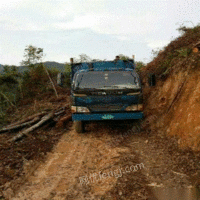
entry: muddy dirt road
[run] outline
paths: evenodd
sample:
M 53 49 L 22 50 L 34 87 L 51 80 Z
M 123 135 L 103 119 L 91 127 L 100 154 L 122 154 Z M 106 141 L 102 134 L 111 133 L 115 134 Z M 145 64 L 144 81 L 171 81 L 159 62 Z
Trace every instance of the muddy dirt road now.
M 99 123 L 91 123 L 86 126 L 87 133 L 81 134 L 76 134 L 72 126 L 71 131 L 66 132 L 55 147 L 52 153 L 49 153 L 45 162 L 40 165 L 34 173 L 28 180 L 11 199 L 16 200 L 40 200 L 83 199 L 107 199 L 111 200 L 116 199 L 169 199 L 171 200 L 200 199 L 200 195 L 199 191 L 195 186 L 199 184 L 200 166 L 199 160 L 190 152 L 182 152 L 176 149 L 175 142 L 171 139 L 169 140 L 157 134 L 147 134 L 139 129 L 139 122 L 129 122 L 125 124 L 122 122 L 101 122 Z

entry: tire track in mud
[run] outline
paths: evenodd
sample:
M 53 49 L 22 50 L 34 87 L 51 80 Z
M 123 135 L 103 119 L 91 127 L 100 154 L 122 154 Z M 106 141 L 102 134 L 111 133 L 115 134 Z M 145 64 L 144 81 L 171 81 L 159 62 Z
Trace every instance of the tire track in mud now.
M 88 127 L 87 133 L 83 134 L 77 134 L 72 130 L 64 135 L 51 154 L 47 158 L 46 162 L 39 167 L 35 174 L 29 178 L 27 183 L 20 189 L 14 200 L 37 199 L 39 200 L 60 199 L 122 199 L 124 195 L 127 199 L 132 196 L 148 196 L 150 192 L 145 189 L 146 187 L 145 176 L 139 171 L 132 174 L 127 173 L 119 175 L 119 167 L 123 168 L 127 165 L 135 165 L 140 163 L 138 157 L 131 151 L 129 146 L 123 145 L 123 141 L 126 144 L 129 138 L 121 138 L 120 134 L 129 130 L 130 124 L 128 126 L 121 123 L 116 124 L 98 123 L 91 123 Z M 81 184 L 80 178 L 85 177 L 89 177 L 94 174 L 98 174 L 98 179 L 90 179 L 90 182 Z M 107 173 L 118 171 L 115 175 L 106 178 L 102 178 L 101 175 Z
M 80 170 L 83 161 L 90 145 L 89 141 L 86 145 L 81 145 L 80 140 L 74 140 L 72 145 L 67 147 L 65 146 L 70 144 L 65 140 L 66 136 L 64 136 L 59 143 L 56 148 L 54 153 L 49 156 L 46 163 L 37 170 L 34 177 L 30 177 L 29 181 L 20 192 L 15 199 L 49 199 L 55 193 L 54 191 L 58 189 L 60 185 L 65 179 L 68 180 L 68 185 L 72 185 L 76 181 L 75 178 L 78 174 Z M 70 169 L 70 173 L 67 173 L 67 169 Z M 70 188 L 64 192 L 69 192 L 71 188 Z M 74 161 L 75 156 L 76 160 Z M 81 154 L 78 152 L 82 152 Z
M 14 200 L 24 199 L 50 200 L 63 199 L 71 200 L 75 199 L 82 200 L 98 200 L 102 199 L 106 200 L 121 199 L 157 199 L 149 186 L 155 182 L 169 186 L 171 181 L 174 181 L 173 186 L 176 186 L 181 182 L 177 180 L 176 174 L 169 174 L 165 172 L 176 164 L 171 162 L 170 155 L 163 151 L 163 147 L 157 148 L 157 143 L 146 134 L 141 133 L 137 134 L 137 130 L 138 124 L 132 122 L 125 125 L 124 122 L 106 123 L 91 123 L 86 126 L 87 133 L 79 134 L 75 133 L 73 129 L 65 134 L 55 148 L 53 152 L 47 158 L 45 163 L 40 166 L 33 176 L 29 178 L 27 183 L 20 189 Z M 134 166 L 141 163 L 144 163 L 144 169 L 128 172 L 123 170 L 128 166 Z M 121 175 L 117 174 L 102 178 L 104 174 L 114 172 L 119 169 L 123 169 Z M 188 185 L 186 178 L 183 178 L 184 184 Z M 86 181 L 81 183 L 83 176 Z M 164 160 L 164 165 L 160 165 Z M 98 176 L 90 176 L 96 174 Z M 148 139 L 152 141 L 147 142 Z M 170 176 L 170 182 L 168 179 Z M 129 131 L 131 128 L 132 132 Z
M 87 199 L 85 198 L 93 199 L 98 197 L 104 195 L 106 191 L 110 190 L 117 181 L 116 176 L 106 180 L 99 180 L 91 185 L 80 185 L 80 177 L 89 175 L 89 174 L 107 170 L 115 170 L 118 166 L 118 162 L 120 159 L 120 154 L 123 152 L 129 152 L 128 148 L 119 148 L 121 147 L 114 148 L 110 146 L 110 142 L 112 139 L 112 135 L 109 136 L 110 128 L 102 127 L 95 134 L 93 129 L 89 130 L 88 134 L 76 134 L 73 130 L 64 135 L 54 150 L 47 158 L 46 162 L 40 166 L 33 176 L 30 177 L 25 185 L 21 187 L 17 195 L 13 199 L 77 199 Z
M 129 145 L 127 143 L 131 136 L 130 134 L 126 137 L 121 137 L 121 133 L 126 132 L 131 128 L 133 123 L 132 124 L 124 125 L 123 123 L 113 124 L 102 123 L 98 124 L 93 123 L 87 131 L 87 135 L 91 136 L 91 140 L 94 142 L 91 145 L 91 149 L 94 149 L 93 155 L 89 154 L 87 158 L 91 159 L 86 161 L 85 165 L 83 166 L 84 170 L 82 172 L 86 171 L 88 173 L 80 173 L 80 175 L 87 176 L 100 173 L 103 174 L 110 174 L 110 172 L 116 172 L 118 169 L 118 176 L 109 176 L 105 178 L 99 178 L 93 182 L 91 181 L 87 184 L 81 186 L 77 184 L 74 186 L 74 190 L 70 195 L 64 196 L 68 199 L 80 199 L 97 200 L 103 199 L 107 200 L 120 199 L 145 199 L 149 197 L 156 199 L 151 191 L 148 187 L 148 181 L 143 173 L 140 171 L 144 170 L 142 169 L 138 171 L 129 173 L 124 170 L 126 166 L 133 166 L 138 164 L 141 162 L 138 156 L 135 152 L 131 150 Z M 122 169 L 123 173 L 119 174 L 119 169 Z M 95 142 L 98 148 L 95 150 Z M 98 159 L 94 157 L 98 157 Z
M 131 167 L 140 165 L 143 161 L 140 156 L 135 150 L 132 146 L 138 142 L 133 139 L 139 134 L 138 129 L 140 125 L 139 121 L 135 122 L 131 121 L 124 125 L 117 124 L 117 126 L 113 125 L 115 126 L 114 132 L 107 131 L 110 136 L 109 140 L 106 142 L 110 145 L 112 149 L 128 149 L 128 151 L 120 151 L 120 158 L 115 163 L 116 166 L 120 166 L 122 170 L 122 176 L 117 179 L 113 185 L 111 189 L 106 191 L 105 194 L 98 198 L 99 199 L 111 200 L 116 199 L 116 200 L 121 199 L 149 199 L 156 200 L 156 198 L 151 190 L 148 186 L 149 183 L 147 178 L 144 173 L 146 166 L 137 170 L 130 171 Z

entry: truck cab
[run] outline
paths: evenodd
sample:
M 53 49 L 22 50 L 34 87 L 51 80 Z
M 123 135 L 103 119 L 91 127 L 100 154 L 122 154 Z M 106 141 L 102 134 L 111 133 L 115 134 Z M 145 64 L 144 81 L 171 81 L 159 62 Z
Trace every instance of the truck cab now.
M 133 60 L 126 60 L 126 61 L 115 59 L 117 60 L 111 61 L 92 62 L 84 63 L 75 63 L 71 62 L 71 94 L 72 104 L 71 108 L 72 114 L 72 119 L 75 124 L 75 128 L 77 132 L 84 132 L 84 122 L 88 121 L 111 120 L 139 119 L 143 118 L 143 99 L 141 82 L 138 74 L 135 69 L 135 65 Z

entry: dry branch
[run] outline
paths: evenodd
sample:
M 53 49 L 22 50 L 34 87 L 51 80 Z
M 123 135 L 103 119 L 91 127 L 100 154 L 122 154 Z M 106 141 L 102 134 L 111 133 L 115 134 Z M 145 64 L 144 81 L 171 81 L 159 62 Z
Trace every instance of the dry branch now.
M 11 105 L 12 106 L 16 108 L 18 110 L 17 108 L 9 99 L 4 93 L 0 91 L 0 93 Z
M 6 128 L 10 128 L 17 125 L 27 122 L 31 120 L 32 120 L 37 117 L 41 117 L 45 115 L 46 114 L 48 113 L 46 112 L 40 112 L 42 113 L 38 113 L 28 117 L 20 121 L 18 121 L 5 127 Z M 0 131 L 1 133 L 1 129 Z
M 61 110 L 61 111 L 55 113 L 55 116 L 58 116 L 65 113 L 66 111 L 65 110 Z
M 193 51 L 194 53 L 198 53 L 200 50 L 200 41 L 197 42 L 197 43 L 193 45 Z
M 16 129 L 25 127 L 26 126 L 31 125 L 37 122 L 38 120 L 39 122 L 38 118 L 39 116 L 39 119 L 48 113 L 46 112 L 48 111 L 44 111 L 39 113 L 38 113 L 28 117 L 24 119 L 13 123 L 1 129 L 0 132 L 1 133 Z M 55 116 L 59 116 L 65 113 L 66 111 L 65 112 L 66 107 L 60 107 L 62 108 L 57 109 L 54 114 Z
M 29 126 L 37 122 L 41 119 L 41 116 L 38 116 L 36 117 L 30 121 L 20 124 L 15 125 L 17 126 L 13 126 L 6 128 L 4 128 L 0 130 L 0 133 L 2 133 L 13 130 L 20 129 L 25 128 L 23 127 Z
M 14 137 L 13 137 L 11 141 L 16 141 L 27 135 L 31 132 L 43 125 L 44 123 L 53 118 L 54 114 L 53 112 L 52 112 L 48 114 L 42 117 L 42 118 L 39 122 L 27 129 L 19 133 Z
M 199 41 L 192 46 L 194 47 L 200 47 L 200 41 Z
M 50 81 L 55 92 L 57 98 L 58 98 L 58 94 L 54 84 L 50 76 L 48 71 L 44 65 L 43 66 L 44 68 Z
M 66 111 L 66 106 L 62 107 L 61 107 L 56 110 L 50 111 L 49 113 L 46 111 L 41 112 L 28 117 L 22 120 L 9 125 L 5 127 L 0 130 L 0 134 L 6 132 L 14 130 L 19 130 L 24 128 L 27 127 L 27 128 L 18 133 L 15 137 L 14 137 L 9 141 L 15 141 L 20 139 L 24 136 L 38 128 L 42 126 L 43 124 L 51 119 L 55 122 L 59 123 L 58 124 L 58 126 L 63 126 L 64 123 L 70 120 L 71 120 L 71 114 L 66 116 L 65 117 Z

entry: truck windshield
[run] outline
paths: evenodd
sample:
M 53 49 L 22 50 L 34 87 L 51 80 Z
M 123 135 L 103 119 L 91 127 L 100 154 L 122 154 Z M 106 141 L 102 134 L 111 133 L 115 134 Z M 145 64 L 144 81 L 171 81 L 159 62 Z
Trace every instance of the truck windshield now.
M 99 71 L 91 71 L 87 72 L 83 72 L 79 74 L 76 75 L 74 82 L 74 89 L 91 89 L 89 88 L 98 89 L 124 89 L 129 88 L 127 89 L 134 88 L 139 88 L 140 86 L 138 80 L 138 79 L 134 73 L 129 71 L 103 71 L 105 72 Z

